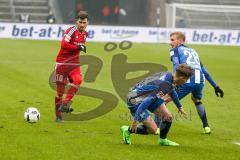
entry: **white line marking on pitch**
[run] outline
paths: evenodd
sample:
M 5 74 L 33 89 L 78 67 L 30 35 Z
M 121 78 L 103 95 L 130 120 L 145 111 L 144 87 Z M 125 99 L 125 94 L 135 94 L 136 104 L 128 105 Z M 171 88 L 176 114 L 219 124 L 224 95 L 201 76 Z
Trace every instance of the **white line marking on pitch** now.
M 240 142 L 232 142 L 232 143 L 240 146 Z

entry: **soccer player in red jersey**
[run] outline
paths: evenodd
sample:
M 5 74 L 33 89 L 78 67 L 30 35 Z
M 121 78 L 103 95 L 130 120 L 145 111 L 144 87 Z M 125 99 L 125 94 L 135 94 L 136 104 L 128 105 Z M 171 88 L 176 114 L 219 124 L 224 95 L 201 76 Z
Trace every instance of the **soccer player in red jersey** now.
M 88 35 L 86 28 L 88 24 L 89 18 L 87 12 L 80 11 L 77 17 L 76 25 L 71 27 L 67 29 L 63 37 L 61 42 L 61 46 L 60 50 L 56 59 L 55 73 L 56 87 L 55 106 L 56 121 L 61 122 L 63 121 L 62 117 L 61 112 L 67 112 L 71 111 L 69 103 L 77 92 L 79 88 L 82 81 L 82 76 L 79 61 L 79 56 L 81 51 L 86 52 L 86 48 L 85 44 L 86 38 Z M 68 82 L 70 85 L 69 89 L 65 92 L 65 87 Z M 64 93 L 66 93 L 65 97 L 63 98 Z

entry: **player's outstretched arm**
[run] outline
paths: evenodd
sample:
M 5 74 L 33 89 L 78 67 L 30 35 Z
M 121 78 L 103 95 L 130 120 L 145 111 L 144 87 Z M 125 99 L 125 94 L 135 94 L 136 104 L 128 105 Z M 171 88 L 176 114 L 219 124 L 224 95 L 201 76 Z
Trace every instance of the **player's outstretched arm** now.
M 187 115 L 183 108 L 181 103 L 175 90 L 173 90 L 170 95 L 171 98 L 175 104 L 178 109 L 178 112 L 186 116 Z
M 224 92 L 223 91 L 215 82 L 211 76 L 208 72 L 204 67 L 202 63 L 201 64 L 201 68 L 204 75 L 204 76 L 207 80 L 212 86 L 213 88 L 214 86 L 215 93 L 218 98 L 220 95 L 221 99 L 224 95 Z
M 208 72 L 205 68 L 201 62 L 200 63 L 201 65 L 201 69 L 204 75 L 204 76 L 207 80 L 212 86 L 212 87 L 216 88 L 214 87 L 217 87 L 217 85 L 210 74 Z
M 170 96 L 174 103 L 178 109 L 182 108 L 182 105 L 175 90 L 173 90 L 170 94 Z

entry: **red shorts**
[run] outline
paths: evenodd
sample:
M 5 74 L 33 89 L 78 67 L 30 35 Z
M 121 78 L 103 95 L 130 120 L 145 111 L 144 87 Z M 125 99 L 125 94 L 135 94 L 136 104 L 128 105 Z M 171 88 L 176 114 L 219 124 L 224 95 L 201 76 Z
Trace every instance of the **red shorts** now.
M 60 63 L 56 63 L 55 70 L 55 78 L 56 82 L 58 82 L 66 84 L 67 84 L 69 80 L 70 83 L 72 83 L 76 85 L 80 85 L 82 81 L 82 75 L 81 70 L 79 64 L 68 64 Z

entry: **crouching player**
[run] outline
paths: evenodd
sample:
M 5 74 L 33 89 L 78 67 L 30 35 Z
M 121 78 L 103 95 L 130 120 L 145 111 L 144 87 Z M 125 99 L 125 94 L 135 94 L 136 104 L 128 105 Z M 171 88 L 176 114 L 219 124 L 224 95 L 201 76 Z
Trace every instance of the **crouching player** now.
M 124 143 L 131 144 L 130 135 L 134 133 L 136 134 L 140 134 L 144 135 L 149 134 L 156 134 L 158 126 L 155 123 L 150 116 L 149 111 L 153 113 L 157 116 L 162 120 L 160 126 L 160 135 L 159 144 L 166 146 L 176 146 L 180 145 L 176 143 L 167 139 L 167 135 L 170 129 L 172 122 L 172 116 L 170 112 L 167 108 L 164 102 L 164 96 L 170 96 L 174 102 L 178 109 L 181 114 L 186 114 L 180 102 L 174 87 L 183 84 L 193 75 L 193 69 L 185 64 L 180 64 L 176 70 L 174 74 L 167 72 L 162 73 L 158 73 L 152 76 L 146 78 L 142 81 L 138 83 L 133 87 L 128 95 L 127 103 L 130 111 L 133 117 L 133 120 L 131 126 L 122 126 L 121 130 Z M 138 125 L 138 122 L 143 123 Z

